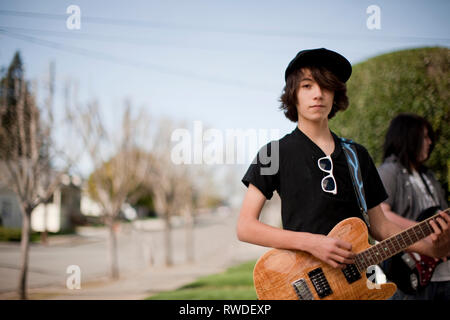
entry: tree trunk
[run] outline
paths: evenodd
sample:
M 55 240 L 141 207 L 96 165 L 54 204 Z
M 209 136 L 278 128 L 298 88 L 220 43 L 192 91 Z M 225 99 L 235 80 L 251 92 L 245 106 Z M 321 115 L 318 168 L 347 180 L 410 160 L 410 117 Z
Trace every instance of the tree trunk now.
M 27 210 L 23 210 L 24 212 L 22 222 L 21 247 L 21 269 L 19 277 L 19 285 L 18 292 L 21 300 L 27 300 L 27 276 L 29 260 L 30 235 L 30 230 L 31 210 Z
M 187 210 L 185 217 L 185 221 L 186 241 L 186 256 L 187 262 L 191 263 L 194 262 L 194 229 L 194 222 L 191 210 Z
M 108 245 L 109 249 L 110 275 L 112 279 L 118 279 L 119 277 L 118 255 L 117 248 L 117 239 L 115 227 L 113 218 L 109 218 L 107 224 L 109 231 Z
M 45 230 L 41 232 L 41 244 L 45 245 L 46 247 L 48 244 L 48 234 L 47 230 Z
M 47 214 L 48 206 L 46 202 L 43 203 L 44 207 L 43 224 L 44 225 L 43 230 L 41 233 L 41 243 L 44 245 L 48 245 L 48 240 L 47 223 Z
M 164 232 L 165 244 L 165 254 L 166 254 L 165 258 L 165 262 L 166 266 L 171 266 L 173 265 L 172 258 L 172 252 L 171 229 L 170 216 L 167 212 L 165 215 L 165 228 Z

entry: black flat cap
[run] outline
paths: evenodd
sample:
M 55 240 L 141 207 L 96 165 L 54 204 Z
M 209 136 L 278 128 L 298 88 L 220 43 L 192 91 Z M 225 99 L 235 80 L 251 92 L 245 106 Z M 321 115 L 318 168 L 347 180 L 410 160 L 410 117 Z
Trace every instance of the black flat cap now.
M 350 62 L 346 58 L 339 54 L 333 51 L 323 48 L 316 49 L 301 50 L 296 56 L 289 64 L 285 72 L 285 81 L 288 77 L 294 71 L 306 66 L 322 66 L 326 68 L 335 74 L 341 81 L 345 83 L 349 79 L 352 72 L 352 68 Z

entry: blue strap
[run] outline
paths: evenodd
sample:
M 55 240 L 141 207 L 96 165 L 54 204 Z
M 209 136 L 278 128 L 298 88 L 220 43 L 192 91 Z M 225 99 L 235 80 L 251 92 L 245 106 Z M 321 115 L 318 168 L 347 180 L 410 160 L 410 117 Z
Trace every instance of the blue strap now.
M 368 227 L 370 227 L 369 217 L 367 213 L 367 205 L 366 203 L 362 177 L 360 168 L 356 149 L 353 141 L 344 138 L 340 138 L 341 142 L 341 145 L 346 156 L 348 165 L 358 204 L 363 217 Z

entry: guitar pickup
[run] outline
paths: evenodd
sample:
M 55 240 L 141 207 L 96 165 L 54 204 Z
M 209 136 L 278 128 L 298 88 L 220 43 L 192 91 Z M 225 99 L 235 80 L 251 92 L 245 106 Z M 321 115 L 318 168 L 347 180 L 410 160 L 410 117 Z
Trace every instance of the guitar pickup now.
M 327 296 L 332 294 L 333 292 L 323 272 L 322 268 L 319 267 L 309 272 L 308 275 L 310 279 L 314 286 L 319 298 L 323 298 Z
M 361 279 L 361 275 L 358 270 L 354 263 L 349 265 L 347 265 L 342 271 L 348 283 L 350 284 L 360 279 Z
M 408 267 L 412 270 L 416 267 L 416 262 L 409 253 L 403 253 L 401 257 L 402 259 Z M 419 258 L 418 260 L 420 260 L 420 255 Z

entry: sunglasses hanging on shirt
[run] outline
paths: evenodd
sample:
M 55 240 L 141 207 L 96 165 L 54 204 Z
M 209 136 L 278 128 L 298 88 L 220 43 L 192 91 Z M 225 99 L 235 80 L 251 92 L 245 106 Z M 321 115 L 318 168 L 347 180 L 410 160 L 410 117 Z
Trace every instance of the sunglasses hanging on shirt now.
M 336 181 L 333 175 L 333 164 L 332 160 L 330 156 L 326 156 L 318 159 L 318 165 L 319 169 L 329 174 L 323 178 L 321 182 L 321 186 L 323 191 L 328 193 L 337 194 L 337 186 Z

